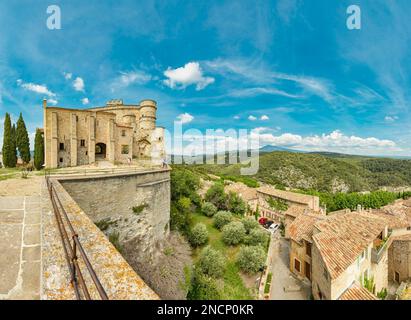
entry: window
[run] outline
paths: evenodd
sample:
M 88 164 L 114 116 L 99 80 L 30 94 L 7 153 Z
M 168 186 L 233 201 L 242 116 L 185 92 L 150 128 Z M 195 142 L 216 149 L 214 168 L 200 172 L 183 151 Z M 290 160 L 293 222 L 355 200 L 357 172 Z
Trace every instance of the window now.
M 306 255 L 310 257 L 311 257 L 311 245 L 312 247 L 311 243 L 307 242 L 306 242 Z
M 397 272 L 394 273 L 394 278 L 395 282 L 400 283 L 400 274 Z
M 85 140 L 83 139 L 81 139 L 80 142 L 81 147 L 85 147 Z
M 411 226 L 406 228 L 408 229 L 406 230 L 410 231 L 411 230 Z
M 299 273 L 301 270 L 301 264 L 299 260 L 295 259 L 294 261 L 294 265 L 295 271 L 296 269 Z
M 121 148 L 121 153 L 124 154 L 129 154 L 129 146 L 127 145 L 122 145 Z
M 61 164 L 63 162 L 63 158 L 62 158 L 59 159 Z
M 124 130 L 122 130 L 122 134 L 121 134 L 124 138 L 126 135 L 126 131 Z
M 60 151 L 64 151 L 65 149 L 64 147 L 64 143 L 60 143 L 59 147 Z M 62 162 L 61 160 L 60 162 Z
M 88 155 L 88 151 L 86 151 L 85 155 L 87 156 Z

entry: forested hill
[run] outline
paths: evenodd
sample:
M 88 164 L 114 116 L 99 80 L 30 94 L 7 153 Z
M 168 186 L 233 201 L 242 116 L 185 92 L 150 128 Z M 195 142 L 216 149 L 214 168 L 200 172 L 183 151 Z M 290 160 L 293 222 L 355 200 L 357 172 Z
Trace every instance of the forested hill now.
M 337 157 L 333 155 L 300 153 L 277 151 L 273 152 L 260 154 L 260 167 L 258 173 L 253 177 L 261 181 L 283 187 L 332 192 L 347 192 L 375 190 L 384 187 L 406 187 L 411 186 L 411 160 L 402 160 L 383 158 L 374 158 L 358 156 L 347 156 L 341 155 Z M 194 169 L 204 172 L 235 176 L 239 175 L 240 165 L 197 165 Z

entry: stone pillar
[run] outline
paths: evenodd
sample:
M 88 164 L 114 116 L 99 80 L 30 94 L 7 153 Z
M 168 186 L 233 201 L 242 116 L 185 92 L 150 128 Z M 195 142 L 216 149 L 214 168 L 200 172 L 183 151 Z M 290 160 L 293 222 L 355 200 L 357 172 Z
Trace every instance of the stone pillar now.
M 89 120 L 88 143 L 88 163 L 92 163 L 96 162 L 96 133 L 95 135 L 96 129 L 96 119 L 94 116 L 90 116 Z
M 57 113 L 53 111 L 51 119 L 51 160 L 50 167 L 53 168 L 57 168 L 58 166 L 58 120 Z
M 107 148 L 107 158 L 110 162 L 114 163 L 115 159 L 115 146 L 114 127 L 114 119 L 110 119 L 108 125 L 108 134 L 107 143 L 108 141 Z
M 75 113 L 71 113 L 70 139 L 70 148 L 71 152 L 70 157 L 70 165 L 73 167 L 77 166 L 78 151 L 77 138 L 77 116 Z

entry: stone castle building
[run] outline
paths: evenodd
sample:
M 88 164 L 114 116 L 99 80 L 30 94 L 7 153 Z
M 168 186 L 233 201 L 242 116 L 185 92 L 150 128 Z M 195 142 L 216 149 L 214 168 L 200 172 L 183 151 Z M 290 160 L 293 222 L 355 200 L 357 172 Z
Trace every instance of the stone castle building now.
M 142 100 L 139 105 L 125 105 L 122 100 L 110 100 L 106 106 L 87 109 L 73 109 L 48 106 L 45 99 L 43 103 L 44 115 L 45 168 L 72 167 L 82 165 L 92 164 L 103 159 L 112 163 L 127 163 L 133 160 L 149 160 L 153 165 L 160 164 L 165 155 L 164 134 L 164 128 L 156 127 L 156 119 L 157 103 L 152 100 Z

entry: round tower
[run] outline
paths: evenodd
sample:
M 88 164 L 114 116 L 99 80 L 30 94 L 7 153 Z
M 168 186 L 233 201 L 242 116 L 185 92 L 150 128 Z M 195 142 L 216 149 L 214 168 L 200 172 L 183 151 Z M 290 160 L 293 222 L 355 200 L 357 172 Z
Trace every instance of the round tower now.
M 156 101 L 152 100 L 144 100 L 140 102 L 140 118 L 139 122 L 140 126 L 139 126 L 141 130 L 154 130 L 156 126 L 156 117 L 157 105 Z

